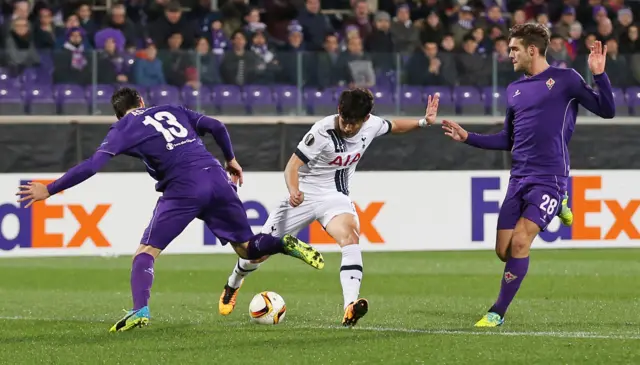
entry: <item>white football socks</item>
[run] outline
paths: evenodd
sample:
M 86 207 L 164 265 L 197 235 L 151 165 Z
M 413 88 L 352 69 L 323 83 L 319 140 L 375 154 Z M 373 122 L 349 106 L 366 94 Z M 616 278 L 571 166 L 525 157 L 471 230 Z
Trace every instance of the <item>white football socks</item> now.
M 359 295 L 361 283 L 363 275 L 363 264 L 361 250 L 359 244 L 352 244 L 341 248 L 342 254 L 342 258 L 340 272 L 340 279 L 343 291 L 344 303 L 344 309 L 352 302 L 356 301 Z
M 261 263 L 253 263 L 249 260 L 238 258 L 238 261 L 233 270 L 228 280 L 228 285 L 233 288 L 238 288 L 241 284 L 244 278 L 259 267 Z

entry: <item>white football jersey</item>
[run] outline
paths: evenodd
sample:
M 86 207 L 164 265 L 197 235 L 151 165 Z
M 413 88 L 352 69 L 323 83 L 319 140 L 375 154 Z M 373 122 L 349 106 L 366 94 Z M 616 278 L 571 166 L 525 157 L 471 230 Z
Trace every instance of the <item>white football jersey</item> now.
M 375 138 L 391 132 L 391 122 L 373 115 L 364 123 L 361 129 L 354 137 L 340 139 L 336 124 L 337 114 L 326 117 L 315 123 L 297 146 L 295 153 L 306 164 L 299 169 L 300 183 L 300 190 L 306 194 L 318 195 L 337 191 L 349 196 L 349 184 L 358 163 L 367 148 Z

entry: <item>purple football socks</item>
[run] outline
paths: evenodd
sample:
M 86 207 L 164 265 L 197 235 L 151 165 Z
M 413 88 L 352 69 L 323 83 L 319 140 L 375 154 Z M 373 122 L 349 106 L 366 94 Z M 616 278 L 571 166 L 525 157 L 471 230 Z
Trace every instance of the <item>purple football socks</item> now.
M 497 300 L 489 311 L 499 314 L 503 318 L 510 304 L 518 291 L 523 280 L 528 270 L 529 264 L 529 257 L 524 258 L 509 258 L 505 266 L 503 278 L 501 282 L 501 289 Z
M 133 309 L 134 311 L 147 306 L 150 296 L 150 292 L 154 278 L 154 258 L 152 255 L 145 253 L 136 254 L 132 264 L 131 279 L 131 288 L 133 300 Z
M 254 236 L 249 240 L 247 249 L 248 259 L 251 260 L 255 260 L 263 257 L 264 256 L 271 255 L 284 252 L 284 246 L 281 240 L 281 238 L 272 236 L 268 234 L 262 234 L 262 233 Z

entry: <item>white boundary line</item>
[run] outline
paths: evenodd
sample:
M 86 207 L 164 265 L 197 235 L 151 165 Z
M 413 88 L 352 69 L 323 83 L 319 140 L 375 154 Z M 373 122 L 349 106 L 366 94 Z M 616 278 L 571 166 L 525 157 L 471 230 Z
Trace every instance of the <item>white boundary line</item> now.
M 393 333 L 409 333 L 429 335 L 472 336 L 493 336 L 516 337 L 542 337 L 557 338 L 580 339 L 605 339 L 628 340 L 640 340 L 640 333 L 616 333 L 576 332 L 552 331 L 534 331 L 530 332 L 522 331 L 504 331 L 500 329 L 487 329 L 481 330 L 477 329 L 463 330 L 429 329 L 417 329 L 361 326 L 349 329 L 339 326 L 323 326 L 287 324 L 278 327 L 285 329 L 337 330 Z M 66 321 L 94 323 L 108 323 L 103 320 L 90 320 L 78 318 L 43 318 L 23 316 L 0 316 L 0 320 L 33 321 Z M 227 325 L 221 327 L 238 327 L 241 323 L 234 322 L 233 324 Z M 203 325 L 203 322 L 189 322 L 193 325 Z M 172 323 L 172 322 L 164 320 L 159 320 L 160 323 Z

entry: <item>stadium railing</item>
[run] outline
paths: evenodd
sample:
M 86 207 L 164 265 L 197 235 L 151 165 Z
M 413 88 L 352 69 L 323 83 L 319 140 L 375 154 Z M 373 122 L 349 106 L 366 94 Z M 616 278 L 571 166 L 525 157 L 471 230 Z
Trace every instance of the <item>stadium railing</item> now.
M 142 50 L 133 55 L 124 51 L 111 56 L 102 51 L 83 52 L 82 58 L 63 49 L 50 52 L 40 50 L 37 63 L 17 65 L 11 63 L 11 56 L 5 51 L 0 57 L 5 62 L 0 65 L 0 122 L 65 122 L 76 120 L 86 123 L 113 121 L 110 100 L 111 92 L 124 85 L 137 87 L 148 105 L 169 103 L 182 104 L 207 114 L 223 115 L 229 123 L 306 123 L 336 111 L 337 96 L 345 88 L 355 86 L 368 87 L 373 91 L 376 101 L 375 112 L 379 115 L 401 117 L 422 115 L 428 94 L 440 93 L 440 115 L 454 117 L 462 122 L 487 124 L 501 121 L 505 108 L 507 84 L 518 77 L 513 71 L 510 61 L 493 54 L 439 54 L 439 62 L 430 62 L 421 50 L 413 54 L 381 53 L 352 55 L 346 52 L 334 59 L 323 52 L 280 52 L 272 49 L 273 56 L 268 63 L 251 51 L 246 51 L 244 72 L 240 72 L 234 57 L 208 52 L 158 50 L 153 63 L 144 59 L 154 55 Z M 633 67 L 640 55 L 623 55 L 629 69 L 621 73 L 616 63 L 615 75 L 611 75 L 617 107 L 617 118 L 613 121 L 600 120 L 582 108 L 580 123 L 632 123 L 632 117 L 640 115 L 640 84 L 634 75 L 638 73 Z M 579 55 L 575 61 L 566 64 L 577 69 L 588 83 L 592 81 L 583 56 Z

